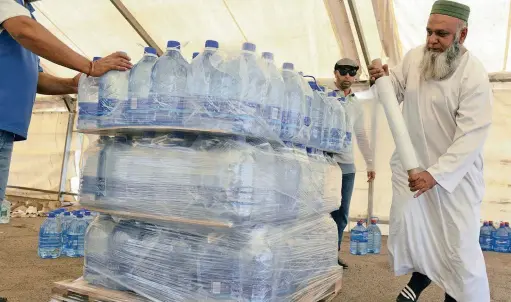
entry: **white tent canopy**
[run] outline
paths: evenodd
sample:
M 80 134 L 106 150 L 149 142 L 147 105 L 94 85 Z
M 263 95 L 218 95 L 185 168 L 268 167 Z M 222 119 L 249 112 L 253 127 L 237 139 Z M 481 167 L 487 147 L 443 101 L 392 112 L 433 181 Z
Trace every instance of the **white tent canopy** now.
M 256 43 L 258 52 L 269 51 L 274 53 L 277 63 L 293 62 L 297 69 L 314 76 L 325 83 L 331 82 L 333 67 L 336 61 L 344 56 L 357 60 L 362 65 L 361 82 L 367 79 L 366 62 L 379 57 L 391 65 L 396 65 L 407 51 L 425 42 L 427 18 L 434 0 L 143 0 L 42 0 L 34 3 L 36 18 L 55 35 L 77 52 L 89 58 L 107 55 L 115 51 L 126 51 L 135 63 L 142 55 L 144 46 L 149 45 L 165 51 L 167 39 L 181 41 L 183 56 L 190 60 L 193 52 L 202 50 L 206 39 L 218 40 L 222 49 L 237 50 L 245 40 Z M 508 59 L 511 13 L 511 0 L 458 0 L 471 6 L 468 37 L 465 45 L 482 61 L 489 73 L 511 71 L 511 63 Z M 487 146 L 487 178 L 488 192 L 484 210 L 495 219 L 509 218 L 511 189 L 511 139 L 506 134 L 511 127 L 511 108 L 508 84 L 499 83 L 496 89 L 494 125 Z M 46 181 L 31 181 L 25 167 L 16 166 L 17 157 L 23 158 L 22 150 L 29 150 L 41 143 L 41 139 L 30 138 L 27 142 L 19 144 L 15 153 L 13 174 L 22 175 L 11 178 L 10 184 L 45 184 L 45 189 L 76 192 L 76 160 L 72 156 L 61 161 L 74 168 L 61 170 L 67 173 L 62 184 L 54 179 L 60 175 L 53 170 L 46 175 L 41 172 L 36 177 L 47 177 Z M 390 205 L 390 172 L 386 158 L 391 148 L 382 151 L 375 189 L 375 214 L 384 217 L 388 216 Z M 361 172 L 357 179 L 355 195 L 356 202 L 352 202 L 352 215 L 363 217 L 367 212 L 367 185 Z M 72 77 L 77 73 L 42 59 L 42 65 L 46 72 L 63 77 Z M 75 135 L 65 150 L 59 143 L 59 161 L 69 152 L 79 152 Z M 64 129 L 66 123 L 56 116 L 52 119 L 37 119 Z M 59 134 L 55 133 L 55 139 L 64 142 L 67 134 L 59 129 Z M 31 138 L 39 134 L 33 123 L 30 132 Z M 361 171 L 365 168 L 358 155 L 358 167 Z M 507 79 L 507 73 L 491 79 Z M 48 156 L 53 168 L 56 157 Z M 71 113 L 68 119 L 75 119 Z

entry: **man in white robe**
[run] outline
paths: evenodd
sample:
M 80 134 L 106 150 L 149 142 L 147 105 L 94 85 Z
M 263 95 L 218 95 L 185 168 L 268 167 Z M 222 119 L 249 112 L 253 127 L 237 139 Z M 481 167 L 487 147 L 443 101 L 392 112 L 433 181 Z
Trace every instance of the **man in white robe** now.
M 390 217 L 390 231 L 388 245 L 392 268 L 397 276 L 413 273 L 410 281 L 395 301 L 417 301 L 421 292 L 433 281 L 446 291 L 445 301 L 472 302 L 490 302 L 489 287 L 483 255 L 479 245 L 480 206 L 484 195 L 483 164 L 482 150 L 492 121 L 492 101 L 491 88 L 487 73 L 479 60 L 463 46 L 468 32 L 467 23 L 470 10 L 468 6 L 456 2 L 439 0 L 433 6 L 427 26 L 427 44 L 408 52 L 401 63 L 389 72 L 387 66 L 369 66 L 372 81 L 384 75 L 390 75 L 399 102 L 403 104 L 402 111 L 422 172 L 408 177 L 395 151 L 391 160 L 393 191 L 393 199 Z

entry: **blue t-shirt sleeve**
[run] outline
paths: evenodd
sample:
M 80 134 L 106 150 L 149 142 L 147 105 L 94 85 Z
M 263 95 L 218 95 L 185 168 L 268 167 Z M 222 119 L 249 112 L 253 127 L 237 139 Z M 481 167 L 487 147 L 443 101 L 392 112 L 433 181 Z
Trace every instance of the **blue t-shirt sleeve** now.
M 40 72 L 44 72 L 44 71 L 40 64 L 40 60 L 38 56 L 38 71 Z

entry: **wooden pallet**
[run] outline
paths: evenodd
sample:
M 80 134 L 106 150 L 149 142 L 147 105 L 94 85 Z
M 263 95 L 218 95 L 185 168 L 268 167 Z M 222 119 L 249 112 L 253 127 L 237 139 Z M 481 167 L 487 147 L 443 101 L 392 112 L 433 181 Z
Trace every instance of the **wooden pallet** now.
M 52 297 L 50 302 L 149 302 L 152 301 L 133 293 L 106 289 L 96 286 L 90 285 L 82 278 L 75 280 L 68 280 L 57 282 L 55 282 L 52 291 Z M 331 302 L 338 294 L 342 285 L 342 281 L 340 278 L 317 302 Z M 299 300 L 301 302 L 312 302 L 306 297 Z

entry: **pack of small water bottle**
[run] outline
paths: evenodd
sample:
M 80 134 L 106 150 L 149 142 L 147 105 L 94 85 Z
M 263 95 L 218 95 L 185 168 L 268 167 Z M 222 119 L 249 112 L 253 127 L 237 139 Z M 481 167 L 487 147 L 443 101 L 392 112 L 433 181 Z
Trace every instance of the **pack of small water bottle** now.
M 100 214 L 83 209 L 72 211 L 67 211 L 63 208 L 59 208 L 49 213 L 47 218 L 40 227 L 38 246 L 38 256 L 44 259 L 53 259 L 61 257 L 83 257 L 84 253 L 84 247 L 85 235 L 88 225 Z
M 511 229 L 508 222 L 502 221 L 497 229 L 492 221 L 484 221 L 480 229 L 480 235 L 479 239 L 481 248 L 484 251 L 493 251 L 503 253 L 511 253 Z
M 157 57 L 155 49 L 147 47 L 141 60 L 129 71 L 111 71 L 99 78 L 83 76 L 80 80 L 78 98 L 79 111 L 78 129 L 84 130 L 123 127 L 146 126 L 184 128 L 257 137 L 265 137 L 269 139 L 302 144 L 315 148 L 337 152 L 351 148 L 352 134 L 348 122 L 346 106 L 338 101 L 335 94 L 329 94 L 314 81 L 308 82 L 295 68 L 293 63 L 285 62 L 279 70 L 274 62 L 274 56 L 271 52 L 256 53 L 256 45 L 252 43 L 243 43 L 241 50 L 229 51 L 221 49 L 217 41 L 207 40 L 203 51 L 189 62 L 181 55 L 181 44 L 177 41 L 168 41 L 167 50 L 161 57 Z

